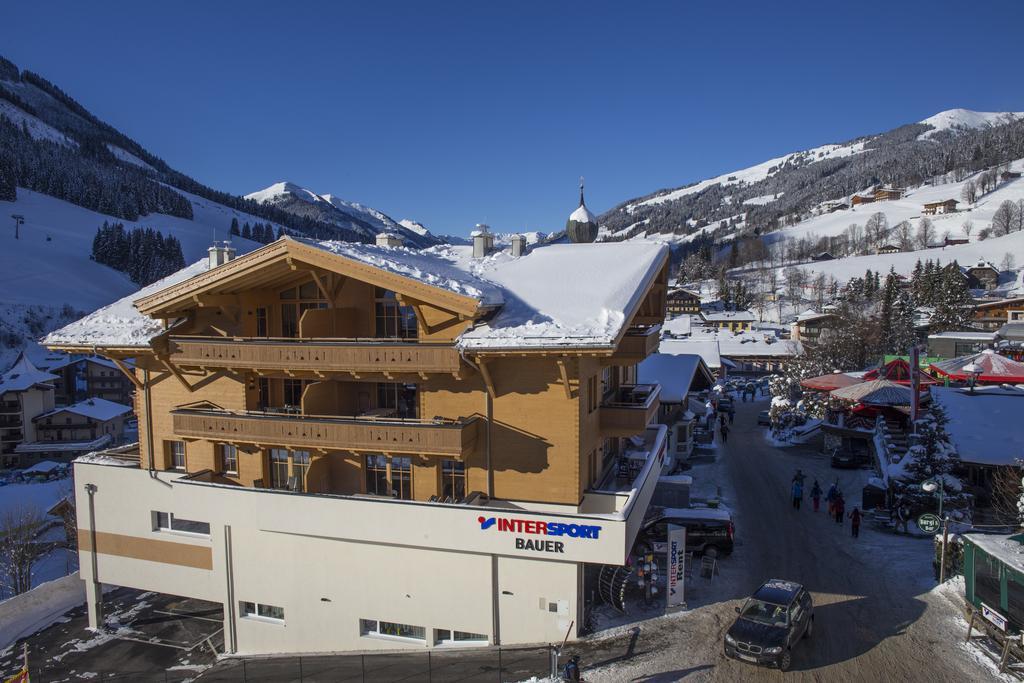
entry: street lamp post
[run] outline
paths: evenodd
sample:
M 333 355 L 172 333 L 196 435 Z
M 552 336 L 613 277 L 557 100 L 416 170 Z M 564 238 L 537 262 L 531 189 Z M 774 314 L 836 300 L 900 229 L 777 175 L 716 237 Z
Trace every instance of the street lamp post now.
M 972 395 L 974 392 L 974 388 L 978 378 L 983 373 L 983 368 L 975 362 L 972 362 L 966 365 L 962 368 L 965 373 L 969 375 L 968 383 L 969 385 L 969 391 Z
M 939 502 L 938 513 L 943 525 L 943 535 L 940 559 L 940 574 L 939 579 L 940 583 L 944 583 L 945 578 L 946 560 L 946 552 L 948 541 L 948 520 L 943 514 L 944 492 L 944 481 L 942 477 L 927 480 L 921 483 L 922 490 L 933 495 L 937 494 Z
M 16 228 L 15 235 L 15 239 L 19 239 L 20 227 L 25 221 L 24 216 L 19 214 L 13 214 L 10 216 L 14 219 Z

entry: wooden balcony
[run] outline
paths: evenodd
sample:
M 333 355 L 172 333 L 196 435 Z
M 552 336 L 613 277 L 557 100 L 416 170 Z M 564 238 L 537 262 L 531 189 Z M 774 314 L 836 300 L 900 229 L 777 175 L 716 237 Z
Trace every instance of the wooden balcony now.
M 605 364 L 620 365 L 631 365 L 640 362 L 658 350 L 660 341 L 661 325 L 654 325 L 650 327 L 627 331 L 613 355 L 605 360 Z
M 624 437 L 643 433 L 649 425 L 656 421 L 660 404 L 660 384 L 645 384 L 643 385 L 624 385 L 619 387 L 613 396 L 603 402 L 600 407 L 600 427 L 602 435 L 608 437 Z
M 175 336 L 169 339 L 169 361 L 179 367 L 302 372 L 397 373 L 459 373 L 461 356 L 451 343 L 404 342 L 392 339 L 312 339 L 184 337 Z
M 174 434 L 179 437 L 236 443 L 309 449 L 353 451 L 381 453 L 437 455 L 461 459 L 474 451 L 484 421 L 476 417 L 460 420 L 424 420 L 395 418 L 315 416 L 296 414 L 247 411 L 232 411 L 203 408 L 180 408 L 172 411 Z

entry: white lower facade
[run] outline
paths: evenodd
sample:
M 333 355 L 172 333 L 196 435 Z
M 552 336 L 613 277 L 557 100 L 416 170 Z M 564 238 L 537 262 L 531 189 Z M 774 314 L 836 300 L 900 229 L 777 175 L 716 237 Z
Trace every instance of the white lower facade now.
M 652 454 L 628 492 L 589 492 L 579 507 L 493 501 L 488 505 L 446 505 L 350 496 L 309 495 L 203 483 L 178 474 L 105 464 L 76 462 L 75 473 L 82 577 L 88 585 L 111 584 L 212 601 L 225 605 L 225 649 L 240 654 L 303 653 L 553 642 L 577 636 L 583 613 L 585 564 L 624 564 L 664 464 L 666 427 L 648 429 Z M 99 590 L 87 590 L 93 619 Z

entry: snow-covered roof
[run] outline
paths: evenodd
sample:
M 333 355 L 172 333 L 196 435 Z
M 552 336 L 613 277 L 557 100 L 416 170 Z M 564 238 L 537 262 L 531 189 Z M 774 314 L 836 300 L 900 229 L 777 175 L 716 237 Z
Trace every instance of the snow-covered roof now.
M 298 242 L 401 276 L 461 295 L 477 299 L 483 307 L 498 306 L 504 302 L 502 291 L 492 283 L 478 277 L 444 249 L 419 250 L 405 247 L 391 247 L 349 242 L 316 240 L 287 237 Z
M 664 339 L 660 341 L 658 355 L 697 355 L 701 357 L 710 370 L 717 370 L 721 368 L 722 362 L 717 338 L 705 339 L 684 338 L 686 339 Z
M 46 460 L 37 463 L 30 467 L 23 470 L 23 473 L 29 474 L 36 473 L 43 474 L 52 472 L 61 468 L 64 465 L 50 460 Z
M 797 322 L 803 322 L 815 319 L 827 317 L 834 317 L 836 313 L 830 312 L 818 312 L 810 309 L 805 311 L 797 316 Z
M 1024 544 L 1019 534 L 1003 535 L 970 533 L 963 534 L 963 538 L 979 548 L 989 555 L 998 559 L 1016 571 L 1024 573 Z
M 889 406 L 910 405 L 913 397 L 913 390 L 907 387 L 885 379 L 875 379 L 832 390 L 829 394 L 836 398 L 868 404 Z
M 714 332 L 718 340 L 720 353 L 724 356 L 747 357 L 752 356 L 775 357 L 789 358 L 799 356 L 804 352 L 800 341 L 779 339 L 773 332 L 748 331 L 742 332 L 734 332 L 727 330 L 708 330 L 704 332 Z
M 87 441 L 47 441 L 25 442 L 16 446 L 15 452 L 21 454 L 29 453 L 68 452 L 94 451 L 112 442 L 111 434 L 103 434 L 95 439 Z
M 929 334 L 927 338 L 932 339 L 948 338 L 953 339 L 977 341 L 994 341 L 996 337 L 996 333 L 990 332 L 968 331 L 946 331 L 942 332 Z
M 58 379 L 56 375 L 40 370 L 31 362 L 25 354 L 21 353 L 12 367 L 0 375 L 0 394 L 7 392 L 20 392 L 41 384 L 48 384 Z
M 687 314 L 683 314 L 667 320 L 662 325 L 662 331 L 664 336 L 687 336 L 691 334 L 694 316 Z
M 982 465 L 1015 465 L 1024 460 L 1024 430 L 1016 427 L 1024 423 L 1024 391 L 1000 387 L 977 387 L 972 395 L 968 389 L 934 386 L 929 389 L 933 399 L 945 409 L 947 415 L 951 418 L 945 428 L 962 461 Z
M 132 407 L 100 398 L 89 398 L 80 402 L 64 407 L 57 408 L 39 415 L 32 420 L 36 420 L 64 412 L 68 412 L 100 421 L 106 421 L 132 411 Z
M 661 383 L 661 402 L 680 403 L 684 401 L 693 383 L 695 376 L 703 362 L 701 356 L 694 354 L 676 354 L 656 353 L 645 358 L 637 367 L 637 381 L 641 383 Z M 705 365 L 704 373 L 709 373 Z
M 161 290 L 184 281 L 209 269 L 209 259 L 203 259 L 169 276 L 151 284 L 47 335 L 41 343 L 47 346 L 89 346 L 103 348 L 142 348 L 147 346 L 152 338 L 164 331 L 163 322 L 143 315 L 133 305 L 136 300 L 156 293 Z
M 756 320 L 756 316 L 749 311 L 742 311 L 707 312 L 702 314 L 705 320 L 711 322 L 752 322 Z
M 930 365 L 932 371 L 957 380 L 965 381 L 969 379 L 972 372 L 980 371 L 976 379 L 981 382 L 998 383 L 1010 382 L 1014 383 L 1024 381 L 1024 364 L 1007 357 L 999 355 L 993 349 L 986 349 L 979 353 L 937 362 Z
M 600 347 L 612 345 L 665 262 L 668 251 L 667 245 L 643 242 L 543 245 L 516 259 L 504 251 L 473 260 L 471 247 L 445 245 L 423 250 L 331 241 L 284 238 L 475 300 L 483 307 L 499 309 L 462 335 L 458 343 L 461 348 L 480 350 L 495 348 Z M 165 331 L 161 322 L 139 314 L 133 303 L 209 270 L 205 259 L 48 335 L 42 342 L 49 346 L 77 346 L 145 348 L 153 337 Z
M 582 203 L 577 209 L 572 212 L 569 217 L 568 221 L 576 221 L 582 223 L 597 223 L 597 217 Z

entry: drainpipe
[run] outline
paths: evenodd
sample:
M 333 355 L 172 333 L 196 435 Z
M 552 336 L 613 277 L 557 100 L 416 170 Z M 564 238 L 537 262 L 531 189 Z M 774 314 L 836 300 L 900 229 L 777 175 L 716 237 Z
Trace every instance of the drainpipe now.
M 146 433 L 147 449 L 148 453 L 147 462 L 148 469 L 151 475 L 153 474 L 155 469 L 154 456 L 154 444 L 153 429 L 150 372 L 148 369 L 143 369 L 143 384 L 144 406 L 146 417 Z
M 102 585 L 98 578 L 98 558 L 94 495 L 97 491 L 97 486 L 92 483 L 87 483 L 84 488 L 88 495 L 92 577 L 88 590 L 87 599 L 89 626 L 96 629 L 102 625 L 103 621 Z

